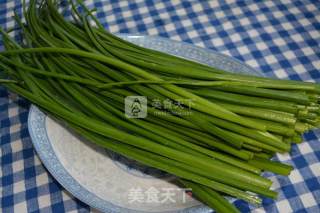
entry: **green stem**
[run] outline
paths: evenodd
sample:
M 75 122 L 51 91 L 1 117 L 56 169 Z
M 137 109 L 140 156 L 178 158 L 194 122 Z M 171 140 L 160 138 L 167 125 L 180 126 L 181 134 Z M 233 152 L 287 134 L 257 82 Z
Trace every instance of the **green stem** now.
M 195 90 L 192 90 L 194 93 L 199 95 L 202 97 L 212 98 L 216 100 L 223 101 L 234 104 L 255 107 L 259 107 L 263 108 L 276 110 L 293 113 L 297 113 L 298 110 L 296 105 L 293 103 L 288 101 L 278 100 L 266 98 L 256 97 L 252 96 L 233 93 L 221 91 L 210 89 L 199 89 Z
M 194 183 L 186 180 L 181 179 L 180 182 L 186 186 L 187 188 L 191 188 L 192 192 L 197 197 L 203 202 L 213 209 L 218 213 L 240 213 L 240 211 L 238 210 L 224 198 L 218 193 L 211 189 L 208 189 L 203 186 Z
M 282 175 L 288 176 L 293 169 L 294 168 L 290 165 L 288 165 L 278 162 L 276 162 L 262 158 L 255 157 L 254 159 L 248 161 L 248 163 L 264 170 L 273 172 L 274 173 Z

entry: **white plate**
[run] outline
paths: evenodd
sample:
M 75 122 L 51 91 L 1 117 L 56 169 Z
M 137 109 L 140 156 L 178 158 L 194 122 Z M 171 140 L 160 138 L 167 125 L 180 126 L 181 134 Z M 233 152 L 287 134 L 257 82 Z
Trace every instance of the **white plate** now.
M 47 116 L 36 107 L 31 105 L 28 121 L 28 126 L 32 141 L 37 152 L 43 163 L 55 179 L 67 190 L 80 200 L 94 208 L 104 212 L 186 212 L 201 213 L 210 211 L 208 208 L 197 201 L 183 194 L 179 187 L 174 184 L 174 177 L 157 170 L 145 167 L 121 156 L 109 152 L 81 139 L 74 135 L 59 123 Z M 127 40 L 145 47 L 151 48 L 200 62 L 216 67 L 234 72 L 258 75 L 262 74 L 234 59 L 217 53 L 213 51 L 201 48 L 188 44 L 157 37 L 128 35 L 119 35 Z M 162 200 L 166 198 L 173 198 L 166 201 Z M 173 194 L 168 196 L 168 191 Z

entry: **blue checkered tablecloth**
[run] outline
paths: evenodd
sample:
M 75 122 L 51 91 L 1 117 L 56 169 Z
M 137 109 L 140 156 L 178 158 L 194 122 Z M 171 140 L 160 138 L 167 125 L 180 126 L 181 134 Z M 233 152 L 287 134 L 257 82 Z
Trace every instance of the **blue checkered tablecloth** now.
M 203 0 L 97 0 L 84 2 L 88 5 L 98 8 L 97 16 L 104 26 L 112 32 L 131 33 L 161 36 L 176 40 L 183 41 L 214 50 L 236 58 L 264 72 L 277 77 L 308 81 L 320 81 L 320 1 L 299 1 L 293 0 L 271 1 L 241 1 L 229 0 L 225 1 Z M 27 129 L 27 120 L 29 103 L 12 94 L 0 86 L 0 165 L 0 212 L 86 212 L 93 211 L 88 206 L 74 198 L 59 185 L 45 169 L 34 150 Z M 236 201 L 236 205 L 244 212 L 279 212 L 283 213 L 292 212 L 320 212 L 320 131 L 314 131 L 305 135 L 305 143 L 293 147 L 290 155 L 280 156 L 279 160 L 293 164 L 295 169 L 289 177 L 269 175 L 274 182 L 273 188 L 280 190 L 279 198 L 275 201 L 265 198 L 261 207 L 253 207 L 242 201 Z M 12 16 L 14 10 L 21 14 L 21 0 L 0 0 L 0 24 L 2 28 L 8 29 L 15 26 Z M 19 40 L 19 33 L 15 36 Z

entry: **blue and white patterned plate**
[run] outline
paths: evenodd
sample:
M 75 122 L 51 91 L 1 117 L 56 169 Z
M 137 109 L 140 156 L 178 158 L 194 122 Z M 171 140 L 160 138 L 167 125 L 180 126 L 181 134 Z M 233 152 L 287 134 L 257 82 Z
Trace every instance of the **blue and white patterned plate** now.
M 28 121 L 28 128 L 35 148 L 39 156 L 46 167 L 55 179 L 67 190 L 79 199 L 92 207 L 104 212 L 187 212 L 200 213 L 209 212 L 210 209 L 188 196 L 174 184 L 175 180 L 173 176 L 151 168 L 146 167 L 128 159 L 95 146 L 87 142 L 75 135 L 61 124 L 53 119 L 47 116 L 36 107 L 31 105 Z M 234 59 L 220 54 L 213 51 L 201 48 L 195 46 L 158 37 L 127 35 L 122 34 L 121 37 L 136 44 L 168 53 L 234 72 L 257 75 L 263 74 Z

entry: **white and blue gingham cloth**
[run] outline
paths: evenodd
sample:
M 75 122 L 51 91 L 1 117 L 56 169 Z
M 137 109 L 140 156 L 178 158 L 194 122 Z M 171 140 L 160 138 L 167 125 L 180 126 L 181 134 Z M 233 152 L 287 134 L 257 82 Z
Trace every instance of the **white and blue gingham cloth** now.
M 320 1 L 301 0 L 263 1 L 242 1 L 230 0 L 224 1 L 204 0 L 96 0 L 94 1 L 85 1 L 87 5 L 98 8 L 97 16 L 107 29 L 113 32 L 155 35 L 183 41 L 214 50 L 236 58 L 270 75 L 304 81 L 320 81 Z M 27 119 L 29 103 L 11 94 L 4 88 L 0 87 L 0 208 L 0 212 L 8 213 L 15 212 L 90 212 L 90 208 L 70 195 L 52 178 L 41 163 L 34 150 L 27 129 Z M 292 164 L 295 168 L 289 177 L 269 175 L 274 182 L 273 188 L 280 191 L 278 200 L 264 199 L 263 206 L 255 209 L 242 201 L 234 202 L 242 212 L 279 212 L 283 213 L 296 212 L 306 212 L 313 213 L 320 212 L 320 130 L 305 134 L 305 142 L 292 148 L 290 155 L 280 156 L 279 160 Z M 21 0 L 0 0 L 0 26 L 6 30 L 15 26 L 12 16 L 14 10 L 21 14 Z M 3 48 L 0 38 L 0 50 Z M 20 38 L 18 33 L 15 38 Z

